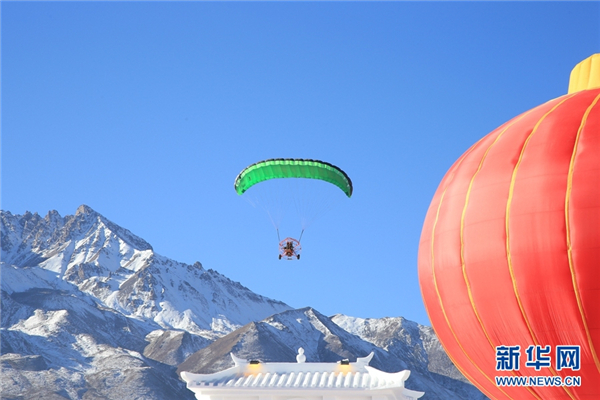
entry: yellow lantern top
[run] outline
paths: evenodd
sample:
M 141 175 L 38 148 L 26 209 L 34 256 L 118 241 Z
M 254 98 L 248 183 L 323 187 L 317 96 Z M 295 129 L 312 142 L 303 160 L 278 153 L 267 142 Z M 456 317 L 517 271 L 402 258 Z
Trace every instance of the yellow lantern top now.
M 600 87 L 600 52 L 587 58 L 576 65 L 573 69 L 570 76 L 568 93 L 572 93 L 588 89 L 592 89 Z

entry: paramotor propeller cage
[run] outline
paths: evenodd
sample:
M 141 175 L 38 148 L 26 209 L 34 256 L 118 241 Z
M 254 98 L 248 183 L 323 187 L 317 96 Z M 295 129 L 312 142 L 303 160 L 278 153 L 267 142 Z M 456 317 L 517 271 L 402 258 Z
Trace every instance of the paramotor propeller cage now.
M 299 260 L 301 251 L 301 245 L 299 241 L 293 238 L 287 237 L 279 242 L 279 259 L 284 259 L 291 260 L 295 259 Z

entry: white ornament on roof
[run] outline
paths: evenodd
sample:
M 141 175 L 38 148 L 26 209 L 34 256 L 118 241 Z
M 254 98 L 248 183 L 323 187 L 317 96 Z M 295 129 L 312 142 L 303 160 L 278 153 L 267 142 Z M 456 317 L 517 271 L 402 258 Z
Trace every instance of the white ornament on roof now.
M 370 364 L 370 362 L 374 356 L 374 352 L 371 352 L 368 356 L 364 357 L 357 357 L 356 363 L 357 367 L 362 367 Z
M 234 362 L 235 367 L 248 365 L 249 363 L 249 361 L 240 358 L 235 356 L 232 351 L 232 353 L 230 353 L 230 355 Z
M 298 350 L 298 354 L 296 357 L 297 362 L 299 363 L 303 363 L 306 361 L 306 357 L 304 354 L 304 350 L 301 346 Z

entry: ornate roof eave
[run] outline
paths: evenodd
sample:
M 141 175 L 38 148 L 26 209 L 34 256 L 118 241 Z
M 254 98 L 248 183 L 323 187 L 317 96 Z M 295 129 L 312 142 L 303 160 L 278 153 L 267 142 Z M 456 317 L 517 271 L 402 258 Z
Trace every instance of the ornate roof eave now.
M 225 387 L 235 391 L 248 389 L 253 391 L 265 389 L 272 390 L 334 390 L 351 391 L 362 390 L 372 391 L 391 390 L 396 392 L 405 390 L 404 383 L 410 375 L 410 371 L 406 370 L 393 373 L 384 372 L 368 365 L 375 355 L 372 351 L 368 356 L 357 358 L 356 362 L 351 363 L 346 360 L 336 363 L 306 363 L 302 361 L 295 363 L 263 363 L 259 361 L 249 361 L 230 354 L 235 366 L 225 370 L 209 374 L 195 374 L 182 371 L 181 376 L 187 383 L 189 389 L 213 390 L 210 388 Z
M 410 370 L 405 370 L 393 373 L 385 372 L 369 366 L 365 366 L 365 368 L 369 373 L 372 377 L 377 377 L 379 381 L 385 382 L 385 385 L 382 387 L 404 387 L 404 383 L 410 375 Z

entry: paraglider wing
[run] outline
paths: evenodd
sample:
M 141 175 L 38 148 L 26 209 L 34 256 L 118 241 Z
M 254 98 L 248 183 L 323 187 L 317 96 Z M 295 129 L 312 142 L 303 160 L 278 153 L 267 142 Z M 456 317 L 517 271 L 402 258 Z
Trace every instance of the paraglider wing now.
M 340 188 L 348 197 L 351 197 L 353 189 L 351 180 L 345 172 L 338 167 L 323 161 L 307 159 L 268 159 L 251 165 L 244 169 L 236 178 L 234 186 L 237 193 L 241 195 L 251 187 L 256 184 L 267 180 L 279 178 L 301 178 L 316 179 L 328 182 L 333 184 Z

